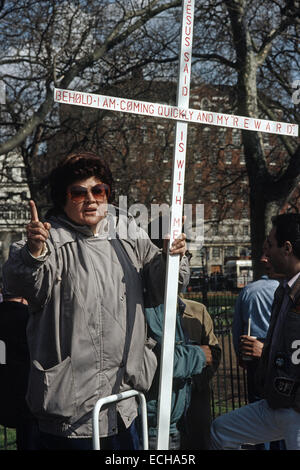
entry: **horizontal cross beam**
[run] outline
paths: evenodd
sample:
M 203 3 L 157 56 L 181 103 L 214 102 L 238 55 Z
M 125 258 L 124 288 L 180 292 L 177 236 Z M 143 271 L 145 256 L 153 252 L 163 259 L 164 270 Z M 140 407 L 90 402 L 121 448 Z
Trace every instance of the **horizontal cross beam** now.
M 241 116 L 214 112 L 196 109 L 187 109 L 169 105 L 109 96 L 55 88 L 54 93 L 54 101 L 63 104 L 69 104 L 112 111 L 116 111 L 158 118 L 162 118 L 191 123 L 201 124 L 255 131 L 291 136 L 298 136 L 299 126 L 295 124 Z

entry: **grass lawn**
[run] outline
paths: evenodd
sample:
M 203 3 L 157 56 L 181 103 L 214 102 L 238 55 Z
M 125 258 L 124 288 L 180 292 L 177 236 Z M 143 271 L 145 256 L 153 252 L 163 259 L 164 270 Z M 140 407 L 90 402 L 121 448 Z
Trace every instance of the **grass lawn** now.
M 2 426 L 0 426 L 0 451 L 3 450 L 16 450 L 16 430 L 14 429 L 5 428 Z

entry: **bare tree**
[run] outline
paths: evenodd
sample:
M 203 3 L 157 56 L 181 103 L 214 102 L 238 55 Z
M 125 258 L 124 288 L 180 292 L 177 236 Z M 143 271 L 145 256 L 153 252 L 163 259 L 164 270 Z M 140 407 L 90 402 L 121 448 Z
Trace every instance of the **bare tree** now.
M 1 137 L 0 154 L 5 154 L 18 146 L 21 150 L 27 170 L 28 181 L 34 197 L 36 190 L 34 168 L 39 165 L 39 158 L 44 152 L 45 146 L 61 125 L 58 113 L 58 107 L 53 104 L 53 85 L 63 88 L 73 87 L 95 91 L 106 89 L 142 66 L 151 75 L 151 64 L 162 50 L 167 50 L 169 40 L 158 41 L 153 38 L 154 33 L 159 33 L 159 26 L 150 20 L 158 17 L 160 24 L 163 20 L 161 14 L 181 4 L 179 0 L 162 1 L 160 0 L 124 1 L 111 2 L 107 0 L 99 1 L 66 0 L 59 2 L 52 0 L 37 1 L 33 0 L 11 1 L 1 3 L 1 39 L 5 46 L 0 55 L 1 78 L 6 85 L 7 93 L 6 106 L 1 112 Z M 171 37 L 175 34 L 173 29 Z
M 215 80 L 215 83 L 226 83 L 233 87 L 236 97 L 236 111 L 241 115 L 253 117 L 263 117 L 298 122 L 299 114 L 292 101 L 292 82 L 299 71 L 299 18 L 300 9 L 298 1 L 269 0 L 262 2 L 254 0 L 233 0 L 213 1 L 206 2 L 204 7 L 199 9 L 194 55 L 201 64 L 200 72 L 204 79 Z M 247 173 L 249 181 L 249 195 L 250 205 L 252 254 L 255 264 L 255 275 L 259 273 L 259 261 L 266 232 L 269 228 L 271 217 L 280 210 L 299 182 L 300 168 L 299 152 L 300 152 L 299 140 L 282 136 L 273 140 L 273 152 L 265 148 L 263 137 L 260 133 L 243 131 L 242 136 Z M 275 163 L 276 172 L 270 164 Z

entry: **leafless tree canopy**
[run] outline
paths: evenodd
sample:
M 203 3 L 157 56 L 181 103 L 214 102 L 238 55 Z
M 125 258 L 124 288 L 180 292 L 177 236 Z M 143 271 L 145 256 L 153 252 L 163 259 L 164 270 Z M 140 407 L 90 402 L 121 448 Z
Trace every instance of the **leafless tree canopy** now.
M 164 172 L 162 161 L 170 159 L 172 151 L 172 129 L 170 124 L 149 123 L 137 124 L 137 118 L 113 118 L 97 111 L 88 114 L 78 110 L 71 113 L 64 107 L 53 104 L 53 86 L 79 90 L 174 103 L 176 86 L 181 7 L 181 0 L 61 0 L 0 0 L 0 31 L 2 48 L 0 54 L 0 79 L 7 85 L 6 105 L 1 105 L 0 155 L 16 148 L 20 149 L 25 162 L 28 179 L 33 195 L 36 191 L 36 180 L 43 171 L 37 171 L 37 167 L 49 168 L 49 148 L 52 156 L 57 156 L 65 150 L 62 135 L 68 135 L 65 141 L 70 144 L 100 148 L 109 155 L 115 153 L 119 160 L 118 178 L 123 192 L 129 184 L 126 180 L 131 175 L 132 181 L 146 169 L 143 161 L 129 162 L 133 155 L 133 145 L 145 153 L 146 144 L 152 133 L 153 153 L 146 158 L 157 163 L 148 179 L 152 182 L 151 188 L 163 189 L 158 176 Z M 211 110 L 234 112 L 244 115 L 294 122 L 299 122 L 299 105 L 291 99 L 295 91 L 293 84 L 299 77 L 299 1 L 279 0 L 196 0 L 192 75 L 194 87 L 211 86 L 229 100 L 210 101 Z M 205 180 L 200 184 L 189 184 L 187 197 L 200 202 L 213 191 L 219 191 L 224 202 L 227 194 L 242 199 L 241 193 L 250 200 L 252 249 L 254 258 L 258 258 L 271 215 L 282 207 L 297 185 L 300 173 L 299 142 L 294 138 L 275 137 L 270 145 L 261 134 L 243 131 L 239 151 L 243 153 L 246 166 L 231 166 L 230 172 L 224 163 L 224 152 L 230 151 L 231 141 L 219 131 L 195 130 L 190 126 L 191 131 L 189 156 L 190 164 L 187 172 L 188 182 L 193 182 L 193 173 L 198 168 Z M 54 136 L 58 133 L 61 138 L 54 143 Z M 143 127 L 143 133 L 136 133 L 136 129 Z M 140 185 L 146 185 L 146 176 Z M 226 212 L 226 203 L 220 209 Z M 245 178 L 249 183 L 246 189 Z

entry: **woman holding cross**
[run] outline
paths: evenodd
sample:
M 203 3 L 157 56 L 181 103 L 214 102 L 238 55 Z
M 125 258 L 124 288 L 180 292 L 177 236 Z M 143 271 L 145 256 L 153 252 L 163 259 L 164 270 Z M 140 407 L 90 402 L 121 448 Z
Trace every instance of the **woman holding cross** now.
M 132 218 L 126 217 L 109 204 L 113 199 L 113 179 L 108 166 L 100 157 L 88 151 L 70 155 L 53 170 L 49 178 L 53 207 L 44 223 L 40 221 L 34 202 L 30 202 L 31 220 L 27 227 L 27 240 L 12 245 L 9 258 L 4 267 L 4 282 L 9 290 L 26 298 L 29 304 L 30 316 L 27 332 L 31 361 L 27 401 L 31 410 L 39 422 L 42 449 L 92 449 L 92 412 L 97 399 L 133 388 L 142 391 L 149 389 L 156 367 L 156 359 L 151 349 L 154 345 L 147 337 L 144 313 L 145 294 L 149 305 L 162 301 L 165 269 L 165 256 L 150 240 L 144 231 L 136 227 L 134 238 L 128 230 L 126 239 L 120 239 L 118 230 L 122 224 L 133 224 Z M 99 422 L 102 449 L 137 449 L 139 440 L 135 426 L 138 405 L 133 397 L 101 410 Z M 188 279 L 188 264 L 184 256 L 186 250 L 184 234 L 172 243 L 170 253 L 182 256 L 180 283 L 185 284 Z

